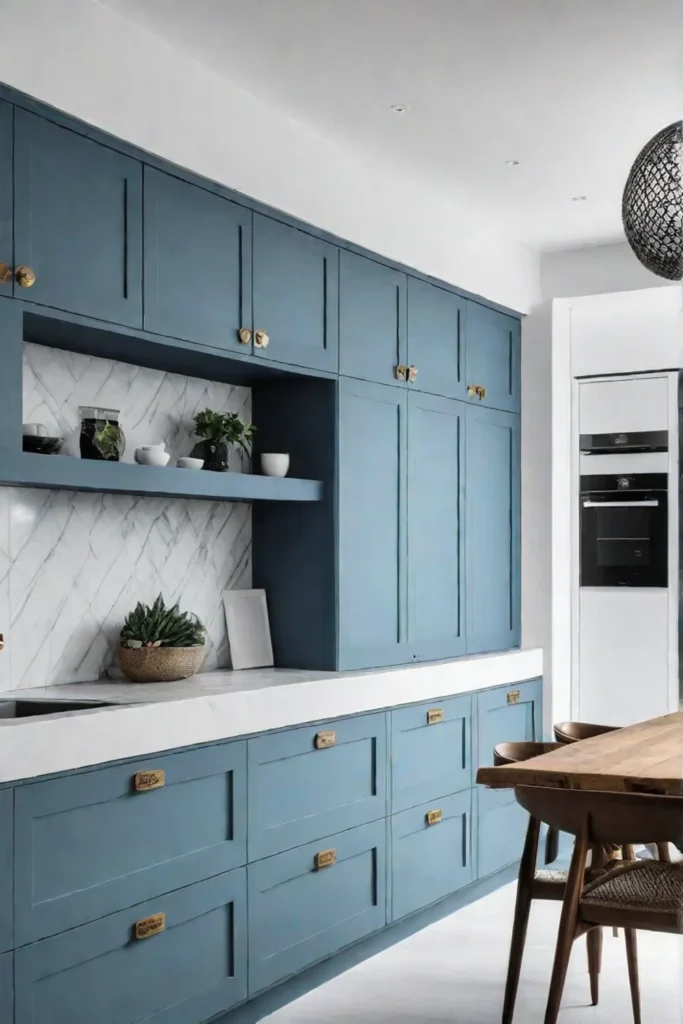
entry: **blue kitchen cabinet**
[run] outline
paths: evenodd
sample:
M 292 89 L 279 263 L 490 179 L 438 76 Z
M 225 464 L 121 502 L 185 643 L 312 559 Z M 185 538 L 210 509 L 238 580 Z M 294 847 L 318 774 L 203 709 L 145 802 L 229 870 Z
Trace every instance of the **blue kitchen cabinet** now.
M 144 328 L 150 332 L 181 338 L 232 353 L 244 354 L 251 351 L 251 344 L 240 342 L 240 328 L 250 330 L 252 318 L 251 265 L 251 211 L 217 194 L 145 165 L 144 177 Z
M 464 512 L 465 490 L 465 403 L 418 392 L 408 394 L 408 638 L 413 658 L 423 662 L 457 656 L 465 652 L 465 535 Z
M 465 470 L 466 531 L 466 649 L 468 654 L 508 649 L 519 645 L 520 629 L 520 427 L 519 416 L 478 406 L 467 406 Z
M 468 694 L 421 704 L 414 704 L 391 711 L 391 759 L 392 763 L 391 786 L 391 808 L 393 814 L 432 799 L 471 788 L 472 783 L 472 738 L 471 733 L 472 697 Z
M 246 862 L 246 742 L 239 741 L 184 751 L 70 776 L 37 782 L 16 788 L 15 806 L 14 890 L 16 946 L 65 930 L 224 871 Z M 151 780 L 158 788 L 147 789 Z
M 338 368 L 338 297 L 339 251 L 336 246 L 313 235 L 266 216 L 253 214 L 253 354 L 262 359 L 336 373 Z
M 412 658 L 407 631 L 407 395 L 404 390 L 371 383 L 342 378 L 339 387 L 338 546 L 339 669 L 366 668 L 405 663 Z
M 15 296 L 67 311 L 133 327 L 142 327 L 142 162 L 16 106 L 14 119 L 14 250 L 16 267 L 28 267 L 36 276 L 31 288 L 24 288 L 15 283 Z
M 386 737 L 387 721 L 383 712 L 293 729 L 250 739 L 248 745 L 249 861 L 255 860 L 296 847 L 329 834 L 385 817 L 387 812 Z
M 13 789 L 0 790 L 0 953 L 13 948 L 14 931 L 13 924 L 13 878 L 14 874 L 13 861 L 14 837 L 14 793 Z M 2 1005 L 3 984 L 0 976 L 0 1005 Z
M 464 370 L 464 326 L 465 300 L 449 290 L 416 278 L 409 277 L 407 296 L 407 330 L 408 344 L 407 363 L 416 369 L 417 375 L 411 387 L 445 397 L 460 398 L 464 396 L 463 376 Z
M 12 952 L 0 956 L 0 1020 L 5 1024 L 11 1024 L 14 1020 L 14 979 L 13 956 Z
M 473 881 L 471 842 L 472 789 L 463 792 L 439 798 L 393 815 L 391 822 L 392 850 L 392 917 L 394 921 L 440 900 Z
M 14 265 L 13 212 L 13 127 L 14 107 L 10 104 L 0 100 L 0 263 L 5 265 L 0 274 L 0 296 L 12 296 L 14 281 L 11 271 Z
M 521 325 L 518 319 L 469 300 L 466 311 L 465 379 L 465 391 L 469 400 L 483 406 L 514 412 L 520 412 L 520 357 Z M 481 389 L 485 391 L 478 390 L 472 393 L 470 389 Z
M 340 254 L 340 282 L 339 301 L 340 373 L 347 376 L 405 387 L 405 371 L 402 375 L 397 368 L 405 369 L 407 358 L 407 280 L 406 275 L 371 259 L 343 249 Z
M 383 927 L 386 923 L 386 822 L 381 820 L 323 838 L 318 844 L 311 844 L 248 865 L 249 943 L 249 995 L 253 994 L 299 971 Z
M 247 997 L 247 974 L 246 869 L 242 868 L 217 876 L 17 950 L 15 954 L 16 1024 L 133 1024 L 143 1021 L 153 1024 L 201 1024 Z

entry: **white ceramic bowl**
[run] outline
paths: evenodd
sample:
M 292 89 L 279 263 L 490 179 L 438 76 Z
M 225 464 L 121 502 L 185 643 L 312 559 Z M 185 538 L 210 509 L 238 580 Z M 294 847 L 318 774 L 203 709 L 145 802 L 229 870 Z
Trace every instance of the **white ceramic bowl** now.
M 158 448 L 150 449 L 139 448 L 135 450 L 134 458 L 136 462 L 141 465 L 156 466 L 166 466 L 170 460 L 170 454 Z
M 180 457 L 177 461 L 177 468 L 193 470 L 202 470 L 205 461 L 202 459 L 190 457 Z
M 290 463 L 290 456 L 286 453 L 264 453 L 260 455 L 262 472 L 266 475 L 276 477 L 286 477 Z

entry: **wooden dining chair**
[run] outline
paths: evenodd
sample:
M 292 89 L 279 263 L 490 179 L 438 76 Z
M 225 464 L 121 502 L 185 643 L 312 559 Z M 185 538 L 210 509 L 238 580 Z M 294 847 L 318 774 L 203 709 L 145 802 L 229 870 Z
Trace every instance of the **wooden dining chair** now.
M 641 1024 L 636 934 L 638 929 L 661 932 L 680 933 L 683 929 L 683 866 L 654 860 L 621 862 L 586 883 L 586 867 L 589 848 L 614 843 L 623 847 L 643 842 L 683 844 L 683 797 L 552 789 L 539 787 L 518 787 L 515 792 L 518 801 L 532 816 L 576 837 L 563 903 L 545 1020 L 545 1024 L 556 1024 L 574 938 L 606 926 L 624 929 L 634 1024 Z
M 502 1018 L 502 1024 L 511 1024 L 513 1017 L 521 970 L 531 905 L 533 899 L 563 901 L 568 874 L 564 871 L 552 869 L 536 869 L 541 825 L 545 820 L 531 814 L 529 821 L 524 848 L 520 865 Z M 527 742 L 501 743 L 494 748 L 494 766 L 518 763 L 560 748 L 560 743 Z M 594 1006 L 598 1000 L 598 980 L 601 956 L 601 930 L 590 933 L 588 939 L 588 961 L 591 995 Z M 551 840 L 546 847 L 546 851 L 554 847 Z M 546 865 L 550 862 L 552 856 L 546 855 Z

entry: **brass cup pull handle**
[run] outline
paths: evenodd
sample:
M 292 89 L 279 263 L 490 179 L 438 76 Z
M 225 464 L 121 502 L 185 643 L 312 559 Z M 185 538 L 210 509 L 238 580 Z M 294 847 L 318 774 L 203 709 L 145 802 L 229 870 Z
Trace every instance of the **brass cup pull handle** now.
M 7 264 L 1 261 L 0 262 L 0 284 L 8 284 L 12 281 L 14 274 L 13 269 Z
M 332 848 L 327 850 L 320 851 L 315 854 L 314 862 L 316 870 L 322 870 L 330 867 L 336 864 L 336 849 Z
M 426 824 L 428 826 L 432 826 L 441 823 L 442 819 L 442 809 L 434 809 L 428 811 L 425 816 Z
M 315 737 L 315 745 L 316 749 L 326 749 L 335 745 L 336 741 L 336 732 L 333 730 L 319 731 Z
M 477 397 L 479 401 L 483 400 L 486 396 L 486 388 L 481 385 L 476 384 L 474 385 L 469 385 L 467 388 L 467 395 L 470 397 Z
M 163 787 L 165 786 L 165 770 L 148 770 L 136 773 L 134 777 L 134 787 L 137 792 L 144 792 Z
M 246 345 L 251 342 L 252 334 L 251 330 L 243 327 L 238 330 L 238 339 L 240 343 Z
M 407 378 L 408 382 L 413 382 L 417 379 L 418 371 L 417 367 L 411 364 L 407 369 Z
M 506 699 L 508 705 L 515 704 L 519 702 L 521 694 L 520 690 L 515 690 L 507 692 Z
M 404 364 L 399 364 L 394 368 L 395 378 L 401 381 L 406 381 L 407 370 Z
M 4 637 L 2 633 L 0 633 L 0 652 L 4 650 L 5 646 L 5 644 Z
M 268 347 L 269 343 L 269 337 L 267 333 L 263 331 L 257 330 L 254 336 L 254 342 L 256 347 L 264 349 Z
M 431 726 L 433 725 L 442 723 L 444 715 L 442 708 L 432 708 L 427 711 L 427 725 Z
M 134 926 L 134 936 L 136 940 L 140 940 L 148 938 L 161 933 L 165 930 L 166 924 L 166 916 L 163 912 L 138 920 Z
M 21 265 L 15 268 L 15 279 L 21 288 L 29 288 L 33 286 L 36 280 L 36 274 L 33 269 L 27 266 Z

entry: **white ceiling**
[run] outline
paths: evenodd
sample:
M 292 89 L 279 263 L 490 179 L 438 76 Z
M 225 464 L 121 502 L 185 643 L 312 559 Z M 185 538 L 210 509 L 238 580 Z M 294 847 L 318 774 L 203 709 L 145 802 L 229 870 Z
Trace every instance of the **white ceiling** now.
M 405 169 L 406 176 L 442 188 L 451 185 L 483 203 L 513 237 L 542 250 L 621 239 L 620 196 L 632 161 L 643 144 L 659 129 L 683 116 L 683 0 L 190 0 L 105 0 L 109 5 L 278 109 L 342 145 Z M 410 110 L 400 117 L 390 111 L 391 104 L 407 104 Z M 521 161 L 515 169 L 504 166 L 509 158 Z M 575 195 L 587 195 L 587 202 L 571 202 Z

